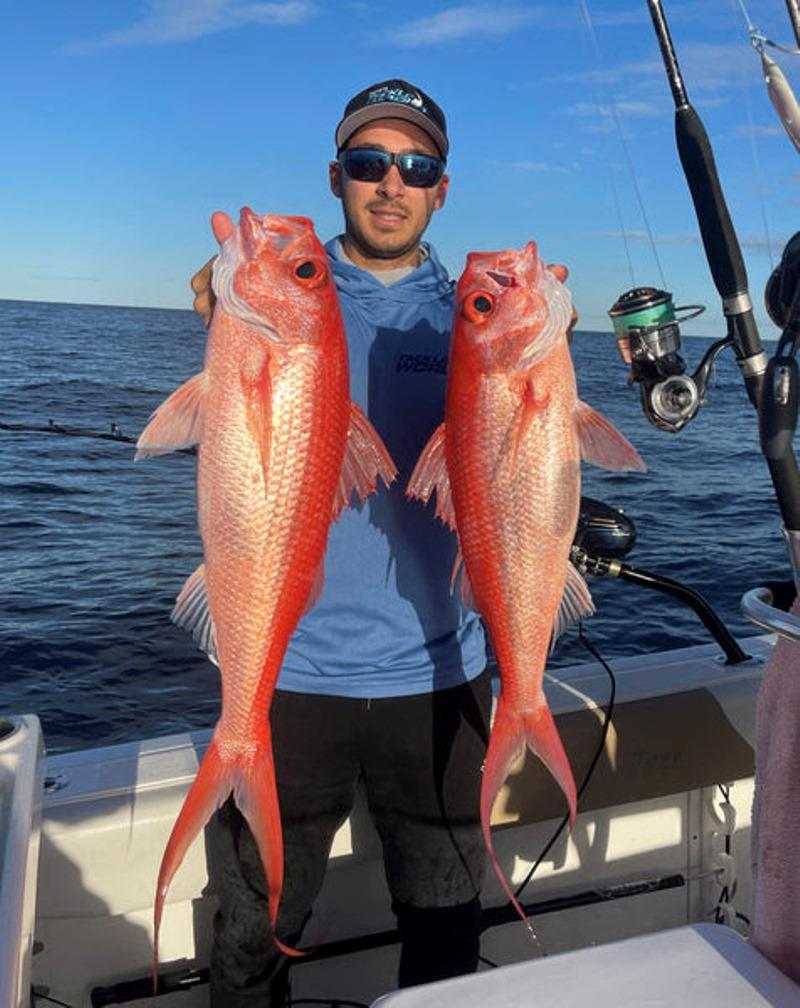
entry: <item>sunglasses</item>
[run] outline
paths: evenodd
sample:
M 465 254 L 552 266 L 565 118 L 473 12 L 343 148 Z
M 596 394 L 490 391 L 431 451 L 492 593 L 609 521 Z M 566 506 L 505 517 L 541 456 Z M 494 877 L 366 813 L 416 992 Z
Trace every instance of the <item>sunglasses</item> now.
M 423 154 L 399 154 L 371 148 L 351 148 L 341 152 L 338 159 L 347 175 L 352 179 L 363 182 L 379 182 L 386 176 L 393 164 L 397 166 L 401 179 L 405 185 L 415 188 L 429 188 L 435 186 L 440 180 L 444 172 L 444 163 L 441 159 Z

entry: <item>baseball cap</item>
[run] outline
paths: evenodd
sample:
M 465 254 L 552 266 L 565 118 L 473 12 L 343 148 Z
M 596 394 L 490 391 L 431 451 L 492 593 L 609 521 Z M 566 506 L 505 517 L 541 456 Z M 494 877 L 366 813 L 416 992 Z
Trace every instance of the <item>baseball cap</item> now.
M 445 116 L 440 107 L 421 89 L 401 79 L 390 79 L 370 86 L 357 94 L 348 102 L 341 120 L 336 128 L 335 139 L 337 150 L 341 150 L 353 134 L 361 127 L 374 120 L 382 118 L 399 118 L 415 124 L 427 133 L 438 148 L 442 158 L 446 159 L 449 147 L 447 136 Z

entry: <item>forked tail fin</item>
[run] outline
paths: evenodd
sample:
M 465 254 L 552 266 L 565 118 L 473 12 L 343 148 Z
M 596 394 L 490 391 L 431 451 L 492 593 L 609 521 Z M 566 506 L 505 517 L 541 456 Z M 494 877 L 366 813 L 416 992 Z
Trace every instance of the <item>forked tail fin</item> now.
M 211 742 L 174 825 L 162 859 L 158 877 L 154 916 L 153 971 L 154 994 L 157 988 L 159 932 L 165 899 L 170 885 L 189 847 L 211 816 L 232 792 L 238 808 L 246 819 L 255 839 L 267 880 L 269 914 L 276 946 L 285 954 L 298 957 L 303 953 L 284 945 L 274 933 L 283 880 L 283 848 L 281 823 L 270 740 L 268 736 L 262 740 L 255 754 L 239 755 L 226 759 L 219 750 L 215 737 Z
M 494 870 L 509 900 L 535 940 L 536 934 L 514 892 L 494 852 L 491 836 L 491 814 L 495 799 L 506 778 L 510 766 L 524 745 L 540 758 L 553 776 L 566 797 L 569 809 L 569 823 L 570 829 L 575 821 L 577 801 L 573 774 L 552 715 L 545 700 L 532 712 L 522 715 L 510 711 L 501 694 L 493 723 L 484 769 L 481 793 L 481 820 L 486 847 Z

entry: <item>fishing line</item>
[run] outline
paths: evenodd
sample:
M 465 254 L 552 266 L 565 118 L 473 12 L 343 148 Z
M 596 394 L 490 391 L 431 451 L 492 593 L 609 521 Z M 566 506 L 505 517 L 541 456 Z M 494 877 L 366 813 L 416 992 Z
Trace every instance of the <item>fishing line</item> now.
M 605 716 L 597 749 L 591 762 L 577 791 L 577 798 L 580 799 L 588 784 L 605 747 L 613 713 L 616 690 L 616 680 L 612 669 L 585 635 L 582 622 L 578 622 L 578 638 L 584 647 L 604 668 L 610 680 L 609 696 L 606 705 Z M 531 880 L 536 871 L 568 823 L 570 816 L 566 813 L 547 844 L 515 892 L 515 897 L 519 900 L 521 894 Z
M 752 22 L 745 7 L 743 0 L 738 0 L 739 6 L 746 22 L 751 43 L 755 49 L 761 53 L 765 44 L 788 55 L 800 55 L 800 49 L 786 47 L 771 40 L 757 29 Z
M 633 188 L 647 235 L 650 247 L 663 288 L 668 287 L 657 250 L 654 237 L 639 187 L 638 181 L 627 143 L 623 134 L 615 100 L 608 87 L 606 87 L 607 102 L 625 158 Z M 577 0 L 585 22 L 586 29 L 594 51 L 595 63 L 599 71 L 598 78 L 606 73 L 594 27 L 590 16 L 586 0 Z M 616 205 L 631 278 L 632 286 L 637 286 L 629 250 L 626 231 L 623 223 L 605 138 L 603 130 L 603 145 Z M 594 80 L 594 75 L 590 74 L 593 95 L 599 122 L 603 115 Z
M 766 242 L 770 270 L 774 269 L 773 245 L 766 214 L 766 202 L 764 198 L 765 183 L 755 138 L 755 125 L 749 88 L 743 67 L 740 67 L 740 85 L 744 98 L 747 116 L 748 130 L 755 173 L 757 178 L 760 208 L 763 229 Z M 760 53 L 764 45 L 757 44 L 756 39 L 767 40 L 757 32 L 750 20 L 742 0 L 731 0 L 734 10 L 738 2 L 747 23 L 751 44 Z

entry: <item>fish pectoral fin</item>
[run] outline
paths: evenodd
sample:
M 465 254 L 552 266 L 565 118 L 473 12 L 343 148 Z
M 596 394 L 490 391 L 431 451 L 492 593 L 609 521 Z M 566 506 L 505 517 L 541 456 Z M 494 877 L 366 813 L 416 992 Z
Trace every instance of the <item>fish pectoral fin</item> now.
M 204 651 L 212 662 L 218 664 L 215 630 L 208 603 L 204 564 L 201 564 L 187 579 L 178 596 L 171 615 L 172 621 L 178 626 L 188 631 L 199 648 Z
M 443 423 L 436 428 L 422 451 L 409 480 L 406 490 L 406 499 L 416 499 L 427 505 L 435 489 L 436 493 L 436 517 L 456 531 L 456 521 L 449 476 L 446 463 L 445 444 L 445 424 Z M 453 584 L 457 571 L 457 564 L 453 574 Z
M 207 382 L 204 370 L 190 378 L 171 394 L 154 412 L 137 442 L 135 460 L 167 453 L 199 444 L 202 440 Z
M 567 580 L 558 612 L 552 630 L 550 649 L 552 651 L 557 641 L 567 628 L 577 622 L 584 617 L 593 615 L 596 610 L 585 580 L 571 562 L 568 565 Z
M 333 520 L 337 519 L 343 509 L 349 506 L 354 490 L 362 504 L 368 495 L 376 490 L 378 477 L 389 487 L 397 475 L 396 467 L 380 436 L 363 411 L 355 402 L 351 402 L 349 426 L 342 466 L 333 506 Z
M 549 405 L 550 398 L 549 394 L 537 399 L 536 391 L 532 379 L 527 379 L 522 386 L 521 398 L 514 412 L 498 455 L 495 471 L 497 478 L 504 470 L 513 471 L 516 465 L 523 443 L 537 416 Z
M 633 470 L 645 472 L 647 467 L 634 447 L 610 422 L 580 399 L 577 403 L 574 416 L 580 445 L 581 458 L 598 466 L 612 470 Z

